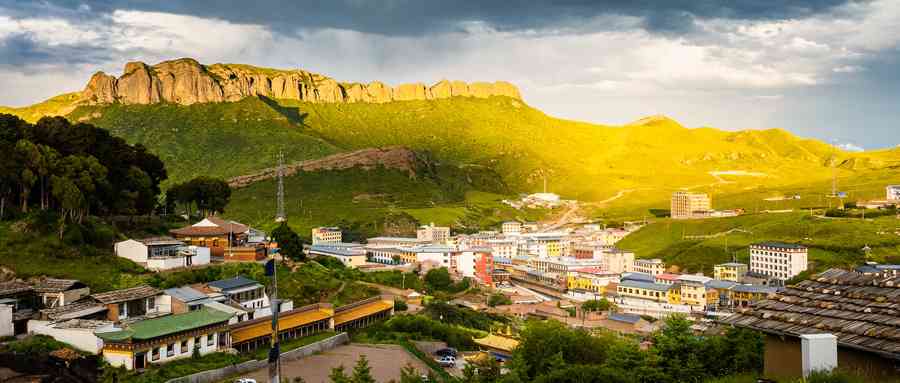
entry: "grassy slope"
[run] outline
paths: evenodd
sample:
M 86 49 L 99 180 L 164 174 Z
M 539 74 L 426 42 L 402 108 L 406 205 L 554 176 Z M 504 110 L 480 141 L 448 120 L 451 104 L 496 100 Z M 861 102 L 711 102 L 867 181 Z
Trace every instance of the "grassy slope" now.
M 0 113 L 6 113 L 16 115 L 30 123 L 34 123 L 42 117 L 47 116 L 66 115 L 74 110 L 74 104 L 81 95 L 77 92 L 73 92 L 59 95 L 39 103 L 21 108 L 8 107 L 0 106 Z
M 818 268 L 860 264 L 864 257 L 861 248 L 867 245 L 873 248 L 871 255 L 875 261 L 899 261 L 897 255 L 900 251 L 900 235 L 896 234 L 900 229 L 900 221 L 891 216 L 865 221 L 854 219 L 824 219 L 811 216 L 807 213 L 795 212 L 775 214 L 751 214 L 732 218 L 680 221 L 666 219 L 657 221 L 628 236 L 617 245 L 622 248 L 634 251 L 639 258 L 662 258 L 668 263 L 678 265 L 691 271 L 712 272 L 712 265 L 730 260 L 733 251 L 740 261 L 747 262 L 750 257 L 746 247 L 752 243 L 762 241 L 781 241 L 805 244 L 810 247 L 810 260 L 815 262 Z M 724 232 L 733 229 L 746 230 L 711 239 L 683 239 L 683 236 L 706 235 Z M 726 240 L 729 251 L 725 252 Z

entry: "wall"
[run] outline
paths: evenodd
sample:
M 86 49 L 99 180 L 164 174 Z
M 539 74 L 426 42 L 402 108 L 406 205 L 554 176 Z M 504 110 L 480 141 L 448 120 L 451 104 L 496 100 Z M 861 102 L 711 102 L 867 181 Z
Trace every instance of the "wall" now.
M 799 338 L 789 337 L 782 337 L 774 335 L 766 335 L 765 340 L 764 373 L 769 378 L 794 378 L 802 375 L 802 358 L 801 343 Z M 899 362 L 880 357 L 878 355 L 838 346 L 838 369 L 851 372 L 869 378 L 865 381 L 890 381 L 900 378 Z
M 101 348 L 102 341 L 94 334 L 93 329 L 80 329 L 76 328 L 66 329 L 58 329 L 50 326 L 52 322 L 46 321 L 30 320 L 27 325 L 29 333 L 48 335 L 59 341 L 70 344 L 80 350 L 93 354 L 98 354 Z
M 14 331 L 13 318 L 12 314 L 13 308 L 11 305 L 7 305 L 3 304 L 5 305 L 0 305 L 0 336 L 10 336 L 14 335 Z
M 259 360 L 257 361 L 251 361 L 219 369 L 206 371 L 170 380 L 165 383 L 211 383 L 225 380 L 232 376 L 255 370 L 267 368 L 267 360 Z M 284 353 L 280 356 L 282 361 L 287 361 L 299 359 L 313 354 L 331 349 L 341 345 L 349 343 L 349 336 L 344 332 L 333 337 L 302 347 Z
M 130 239 L 115 244 L 115 252 L 117 256 L 129 259 L 137 263 L 145 263 L 147 260 L 148 249 L 145 245 L 135 240 Z

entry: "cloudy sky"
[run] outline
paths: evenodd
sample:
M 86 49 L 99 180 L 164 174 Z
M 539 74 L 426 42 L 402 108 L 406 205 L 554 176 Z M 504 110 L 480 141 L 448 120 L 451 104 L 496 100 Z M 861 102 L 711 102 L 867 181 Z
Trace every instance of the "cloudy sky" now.
M 868 149 L 897 146 L 900 137 L 900 0 L 847 2 L 839 0 L 739 0 L 718 2 L 713 0 L 617 1 L 560 0 L 450 1 L 429 0 L 231 1 L 0 1 L 0 105 L 26 105 L 65 91 L 80 90 L 97 69 L 119 76 L 126 61 L 156 62 L 177 57 L 194 57 L 203 63 L 234 62 L 281 68 L 302 68 L 347 81 L 434 82 L 444 78 L 471 81 L 508 80 L 518 85 L 528 103 L 558 117 L 618 125 L 652 114 L 665 114 L 691 127 L 710 126 L 727 129 L 782 127 L 800 135 Z

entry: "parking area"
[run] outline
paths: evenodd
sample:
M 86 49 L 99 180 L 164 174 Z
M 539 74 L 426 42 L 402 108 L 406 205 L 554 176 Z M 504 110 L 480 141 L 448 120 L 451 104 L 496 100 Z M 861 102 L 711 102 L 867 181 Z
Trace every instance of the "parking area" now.
M 429 367 L 398 345 L 384 345 L 350 344 L 301 359 L 282 363 L 281 370 L 282 379 L 292 381 L 294 377 L 300 376 L 308 383 L 330 383 L 328 376 L 333 368 L 343 365 L 347 374 L 350 374 L 360 355 L 365 355 L 369 362 L 373 378 L 379 382 L 386 382 L 392 380 L 399 380 L 402 368 L 411 365 L 421 374 L 427 374 Z M 268 369 L 261 369 L 242 376 L 255 379 L 259 382 L 266 382 L 268 378 Z

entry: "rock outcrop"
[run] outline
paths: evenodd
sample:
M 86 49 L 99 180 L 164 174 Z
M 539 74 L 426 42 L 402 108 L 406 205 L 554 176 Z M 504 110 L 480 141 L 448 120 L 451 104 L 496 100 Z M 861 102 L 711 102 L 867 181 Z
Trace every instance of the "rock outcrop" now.
M 518 89 L 508 82 L 477 82 L 470 84 L 460 81 L 443 80 L 429 87 L 422 83 L 402 84 L 394 88 L 377 81 L 368 84 L 352 83 L 341 83 L 329 77 L 301 70 L 279 70 L 232 64 L 217 64 L 206 66 L 189 57 L 160 63 L 152 66 L 139 62 L 127 63 L 122 76 L 118 78 L 99 72 L 93 75 L 81 95 L 81 102 L 91 104 L 107 104 L 111 103 L 138 104 L 172 103 L 186 105 L 201 103 L 237 101 L 247 97 L 262 97 L 322 103 L 381 103 L 397 101 L 443 99 L 454 97 L 472 97 L 485 98 L 493 96 L 501 96 L 522 99 Z

